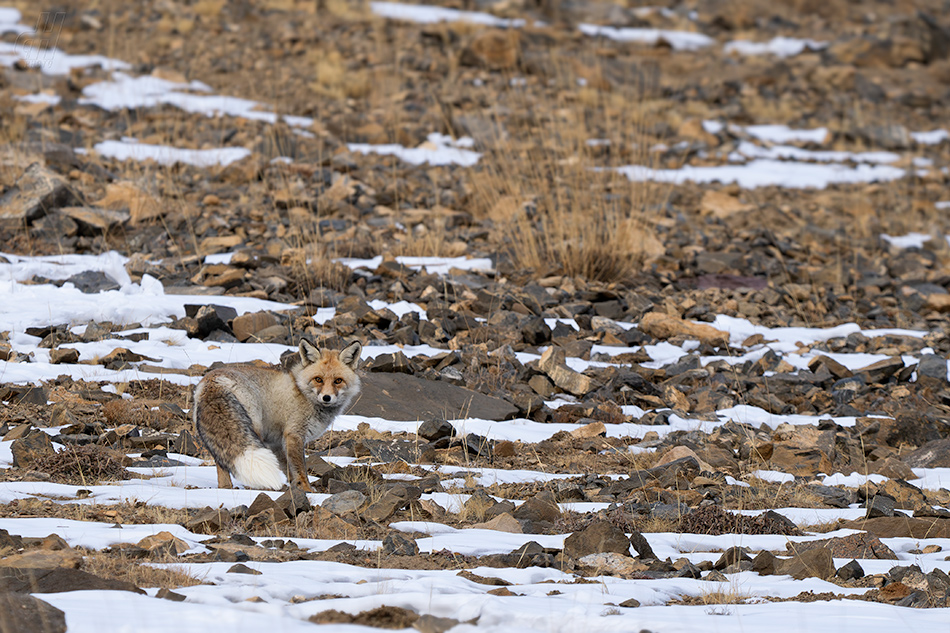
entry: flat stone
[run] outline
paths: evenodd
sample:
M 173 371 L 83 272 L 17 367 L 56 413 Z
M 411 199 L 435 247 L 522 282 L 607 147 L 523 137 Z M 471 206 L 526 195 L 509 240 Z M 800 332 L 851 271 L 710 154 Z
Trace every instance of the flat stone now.
M 321 538 L 338 539 L 349 539 L 356 538 L 358 534 L 359 528 L 355 525 L 348 523 L 332 512 L 320 506 L 315 506 L 312 510 L 312 526 L 317 533 Z
M 645 333 L 658 339 L 665 340 L 677 336 L 684 336 L 715 346 L 727 345 L 729 340 L 728 334 L 709 325 L 693 323 L 689 321 L 657 312 L 649 312 L 642 317 L 639 324 L 639 329 Z
M 185 524 L 186 529 L 195 532 L 206 534 L 214 534 L 230 521 L 231 517 L 229 512 L 222 508 L 217 508 L 205 507 L 187 521 Z
M 101 232 L 106 232 L 113 228 L 129 221 L 131 215 L 127 212 L 122 210 L 112 210 L 96 207 L 64 207 L 59 209 L 59 213 L 65 215 L 78 223 L 92 228 Z
M 162 531 L 158 533 L 144 538 L 139 541 L 137 545 L 153 554 L 157 553 L 168 554 L 176 556 L 189 550 L 191 547 L 188 543 L 167 531 Z
M 513 517 L 520 520 L 529 520 L 533 522 L 542 521 L 553 523 L 561 516 L 561 511 L 552 493 L 546 491 L 542 491 L 529 499 L 515 509 L 512 513 Z
M 117 290 L 121 287 L 118 282 L 110 276 L 101 271 L 84 271 L 71 276 L 65 280 L 65 283 L 71 283 L 84 294 L 95 294 L 111 290 Z
M 72 348 L 55 348 L 50 351 L 50 360 L 52 364 L 74 364 L 78 363 L 80 355 L 79 350 Z
M 585 528 L 569 535 L 564 542 L 564 553 L 572 558 L 580 559 L 589 554 L 612 552 L 630 557 L 630 541 L 621 529 L 606 521 L 599 520 L 592 523 Z
M 837 570 L 835 576 L 845 581 L 856 580 L 865 576 L 864 570 L 856 560 L 851 560 L 850 562 L 844 565 Z
M 11 227 L 21 226 L 39 218 L 63 204 L 71 195 L 67 181 L 61 176 L 38 163 L 32 163 L 11 188 L 0 197 L 0 225 Z
M 917 383 L 921 386 L 925 386 L 934 389 L 941 389 L 946 387 L 948 383 L 948 378 L 947 361 L 944 357 L 934 354 L 922 354 L 917 367 Z
M 878 361 L 860 369 L 854 371 L 854 375 L 863 375 L 869 383 L 882 383 L 905 367 L 902 357 L 896 356 Z
M 32 596 L 3 590 L 0 594 L 0 630 L 4 633 L 65 633 L 67 629 L 64 612 L 44 601 Z
M 504 400 L 485 395 L 467 388 L 450 384 L 444 381 L 431 381 L 406 374 L 396 373 L 372 372 L 362 377 L 362 388 L 360 396 L 349 412 L 354 415 L 402 420 L 422 420 L 451 417 L 459 418 L 472 417 L 497 421 L 511 419 L 518 415 L 518 408 Z
M 292 485 L 289 489 L 282 494 L 275 500 L 275 504 L 285 512 L 289 518 L 293 518 L 300 513 L 310 511 L 312 507 L 306 493 Z
M 790 575 L 798 581 L 808 577 L 816 577 L 822 579 L 830 578 L 836 572 L 831 551 L 826 548 L 814 548 L 787 560 L 780 560 L 776 567 L 776 573 L 782 575 Z
M 33 430 L 20 439 L 14 440 L 10 448 L 13 458 L 13 466 L 23 468 L 28 468 L 37 460 L 54 455 L 54 450 L 49 435 L 43 431 Z
M 60 568 L 78 569 L 82 562 L 82 555 L 73 550 L 35 550 L 5 557 L 0 560 L 0 567 L 45 569 Z
M 645 536 L 640 531 L 633 530 L 630 535 L 629 539 L 634 549 L 638 554 L 639 557 L 644 560 L 656 559 L 656 556 Z
M 506 511 L 497 515 L 489 521 L 472 525 L 470 529 L 486 529 L 509 533 L 523 533 L 521 524 Z
M 383 539 L 382 546 L 383 553 L 391 555 L 408 556 L 415 556 L 419 554 L 419 548 L 414 539 L 410 538 L 399 532 L 391 532 Z
M 278 319 L 273 315 L 267 312 L 263 312 L 248 313 L 234 317 L 231 324 L 233 334 L 239 341 L 244 342 L 259 332 L 265 329 L 279 324 Z
M 888 538 L 903 537 L 919 539 L 950 538 L 950 519 L 932 518 L 912 518 L 899 513 L 895 516 L 847 521 L 842 521 L 837 527 L 842 528 L 868 531 L 879 538 Z
M 870 519 L 880 517 L 892 517 L 895 513 L 895 502 L 892 498 L 882 495 L 875 495 L 867 504 L 867 509 L 866 518 Z
M 900 459 L 896 457 L 889 457 L 872 463 L 872 471 L 877 474 L 883 475 L 892 479 L 901 479 L 903 480 L 914 479 L 916 476 L 911 467 L 909 466 Z
M 262 575 L 262 573 L 258 570 L 253 569 L 247 566 L 242 563 L 237 563 L 229 568 L 226 573 L 231 573 L 251 575 Z
M 919 448 L 904 455 L 902 461 L 911 468 L 950 468 L 950 439 L 938 439 L 927 442 L 919 447 Z
M 788 542 L 785 549 L 791 554 L 801 554 L 812 549 L 825 548 L 829 550 L 834 558 L 878 559 L 897 560 L 897 555 L 877 537 L 866 532 L 861 532 L 842 537 L 837 537 L 813 541 L 795 542 Z
M 566 363 L 565 351 L 552 345 L 543 353 L 537 366 L 560 388 L 576 396 L 583 396 L 601 386 L 593 379 L 569 368 Z
M 58 568 L 28 568 L 0 567 L 0 592 L 37 593 L 57 593 L 71 591 L 96 590 L 120 590 L 143 594 L 146 593 L 130 583 L 113 579 L 102 578 L 76 569 Z
M 343 515 L 352 512 L 356 512 L 362 507 L 366 500 L 366 496 L 356 490 L 347 490 L 342 492 L 334 494 L 327 498 L 321 505 L 323 508 L 337 515 Z

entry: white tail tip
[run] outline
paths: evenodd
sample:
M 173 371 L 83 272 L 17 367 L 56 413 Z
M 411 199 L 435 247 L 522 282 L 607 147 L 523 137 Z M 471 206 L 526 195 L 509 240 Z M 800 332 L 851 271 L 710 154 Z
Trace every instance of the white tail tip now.
M 250 448 L 234 460 L 233 473 L 245 486 L 254 489 L 264 489 L 279 490 L 286 482 L 286 478 L 281 470 L 276 456 L 269 450 L 265 448 Z

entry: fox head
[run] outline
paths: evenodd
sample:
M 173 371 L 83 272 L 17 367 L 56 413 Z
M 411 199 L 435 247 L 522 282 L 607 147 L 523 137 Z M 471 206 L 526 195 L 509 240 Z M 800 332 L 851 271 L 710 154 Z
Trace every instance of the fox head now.
M 319 406 L 330 407 L 345 407 L 353 396 L 359 391 L 360 381 L 355 371 L 358 367 L 362 348 L 361 344 L 357 341 L 350 344 L 340 351 L 328 350 L 319 350 L 307 341 L 302 339 L 299 348 L 300 363 L 294 371 L 296 381 L 302 392 L 313 402 Z

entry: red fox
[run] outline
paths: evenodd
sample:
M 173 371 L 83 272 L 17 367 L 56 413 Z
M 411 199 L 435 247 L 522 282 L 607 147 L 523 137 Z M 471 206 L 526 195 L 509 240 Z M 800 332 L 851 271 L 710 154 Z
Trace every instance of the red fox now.
M 282 370 L 243 365 L 230 366 L 213 370 L 202 379 L 195 390 L 193 414 L 197 433 L 214 458 L 217 468 L 219 488 L 231 488 L 231 473 L 250 488 L 279 489 L 283 486 L 285 473 L 289 483 L 309 492 L 313 492 L 306 472 L 304 446 L 324 433 L 337 415 L 347 407 L 360 388 L 360 380 L 356 372 L 362 349 L 360 342 L 353 342 L 340 351 L 319 350 L 304 339 L 300 344 L 297 357 L 288 368 Z

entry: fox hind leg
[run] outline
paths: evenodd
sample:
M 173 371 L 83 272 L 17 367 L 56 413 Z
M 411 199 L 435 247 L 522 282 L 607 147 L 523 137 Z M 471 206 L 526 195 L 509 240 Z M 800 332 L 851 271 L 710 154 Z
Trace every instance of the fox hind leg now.
M 228 488 L 232 486 L 231 475 L 236 476 L 246 487 L 278 490 L 283 486 L 284 476 L 275 453 L 264 445 L 261 439 L 253 430 L 253 423 L 247 410 L 235 396 L 219 381 L 227 381 L 225 377 L 207 378 L 199 386 L 196 394 L 194 420 L 199 437 L 215 459 L 219 487 Z

